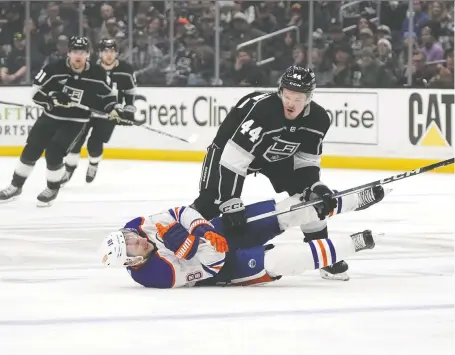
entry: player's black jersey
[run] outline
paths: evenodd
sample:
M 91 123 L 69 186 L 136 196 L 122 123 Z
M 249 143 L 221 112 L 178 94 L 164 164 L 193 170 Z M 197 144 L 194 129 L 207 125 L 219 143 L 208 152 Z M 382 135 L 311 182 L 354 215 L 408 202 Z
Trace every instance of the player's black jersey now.
M 276 166 L 276 169 L 280 169 L 280 163 L 286 159 L 293 159 L 293 168 L 302 173 L 302 186 L 309 186 L 319 180 L 320 162 L 322 151 L 322 142 L 330 126 L 330 119 L 324 108 L 312 101 L 298 118 L 294 120 L 287 120 L 284 115 L 284 108 L 278 93 L 255 93 L 244 96 L 229 113 L 221 125 L 213 143 L 223 151 L 220 160 L 219 201 L 225 201 L 230 198 L 240 196 L 245 176 L 249 173 Z
M 118 64 L 110 70 L 106 70 L 107 74 L 111 78 L 112 82 L 113 90 L 117 96 L 117 101 L 122 104 L 129 105 L 134 105 L 134 98 L 136 94 L 136 88 L 137 84 L 133 68 L 128 62 L 122 60 L 118 60 Z M 96 63 L 101 66 L 101 62 L 99 61 Z
M 88 122 L 90 118 L 90 112 L 76 107 L 65 108 L 56 106 L 50 110 L 47 106 L 48 97 L 51 92 L 64 92 L 69 95 L 73 102 L 93 108 L 101 108 L 107 112 L 111 110 L 117 102 L 115 94 L 113 93 L 110 81 L 104 69 L 87 62 L 85 69 L 81 72 L 76 72 L 72 70 L 67 59 L 62 59 L 44 66 L 39 73 L 35 76 L 33 85 L 34 89 L 33 101 L 38 104 L 44 107 L 44 114 L 51 118 L 61 120 L 67 120 L 81 122 Z

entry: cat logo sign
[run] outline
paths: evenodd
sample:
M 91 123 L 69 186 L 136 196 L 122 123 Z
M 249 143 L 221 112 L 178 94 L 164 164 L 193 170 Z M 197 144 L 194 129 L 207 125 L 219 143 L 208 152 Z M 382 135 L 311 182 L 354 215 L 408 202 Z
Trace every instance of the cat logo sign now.
M 447 147 L 452 145 L 452 123 L 454 100 L 454 94 L 426 94 L 421 92 L 411 94 L 409 98 L 409 141 L 414 145 L 432 147 Z

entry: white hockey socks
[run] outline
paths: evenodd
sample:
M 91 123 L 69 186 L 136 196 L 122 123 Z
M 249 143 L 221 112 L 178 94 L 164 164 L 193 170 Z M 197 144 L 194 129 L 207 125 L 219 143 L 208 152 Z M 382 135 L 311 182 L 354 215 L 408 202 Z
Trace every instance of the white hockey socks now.
M 265 256 L 264 267 L 266 271 L 271 277 L 284 276 L 292 276 L 299 275 L 309 270 L 318 269 L 331 265 L 352 255 L 358 251 L 366 249 L 372 249 L 375 245 L 373 236 L 369 230 L 364 232 L 356 233 L 346 238 L 337 238 L 336 240 L 324 239 L 315 240 L 300 244 L 282 244 L 274 245 L 274 248 L 266 251 Z

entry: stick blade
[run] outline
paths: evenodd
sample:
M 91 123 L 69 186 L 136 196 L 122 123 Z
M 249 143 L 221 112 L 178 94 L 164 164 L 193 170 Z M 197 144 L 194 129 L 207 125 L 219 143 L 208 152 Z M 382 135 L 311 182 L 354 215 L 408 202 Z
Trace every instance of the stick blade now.
M 199 135 L 195 134 L 192 135 L 187 139 L 188 143 L 194 143 L 199 139 Z

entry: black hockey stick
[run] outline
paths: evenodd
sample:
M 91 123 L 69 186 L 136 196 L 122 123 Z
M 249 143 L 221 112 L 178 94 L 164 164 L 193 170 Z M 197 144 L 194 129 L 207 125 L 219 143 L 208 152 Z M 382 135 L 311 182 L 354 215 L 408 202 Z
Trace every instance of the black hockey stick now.
M 191 135 L 188 139 L 182 138 L 160 130 L 158 130 L 148 126 L 144 126 L 143 124 L 136 121 L 132 121 L 121 119 L 119 119 L 120 122 L 129 123 L 133 125 L 153 132 L 165 136 L 182 141 L 186 143 L 193 143 L 198 140 L 198 135 Z M 92 118 L 109 119 L 109 115 L 104 112 L 92 109 L 87 106 L 75 103 L 71 104 L 73 106 L 90 112 Z M 17 103 L 2 101 L 0 99 L 0 104 L 8 105 L 13 106 L 19 107 L 27 109 L 28 108 L 43 108 L 39 106 L 27 105 Z
M 175 139 L 182 141 L 186 143 L 193 143 L 198 140 L 198 135 L 192 135 L 187 139 L 179 137 L 163 131 L 152 128 L 153 127 L 146 126 L 139 122 L 135 121 L 131 121 L 118 118 L 120 119 L 114 119 L 121 122 L 128 123 L 141 128 L 151 131 L 155 133 Z M 84 105 L 78 104 L 73 104 L 73 107 L 77 107 L 90 112 L 90 113 L 93 118 L 110 119 L 108 114 L 104 112 L 96 110 Z
M 442 167 L 449 165 L 454 164 L 454 157 L 446 160 L 442 161 L 420 168 L 400 174 L 395 175 L 384 179 L 371 182 L 336 193 L 332 197 L 336 198 L 355 193 L 359 192 L 366 189 L 375 187 L 376 186 L 383 185 L 400 180 L 436 169 Z M 315 205 L 322 202 L 322 198 L 317 200 L 299 203 L 291 206 L 287 210 L 283 211 L 275 211 L 266 213 L 246 219 L 248 223 L 266 218 L 276 216 L 287 213 L 304 208 Z

